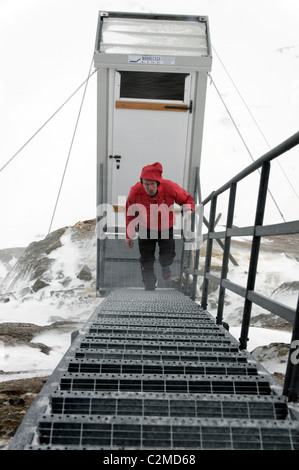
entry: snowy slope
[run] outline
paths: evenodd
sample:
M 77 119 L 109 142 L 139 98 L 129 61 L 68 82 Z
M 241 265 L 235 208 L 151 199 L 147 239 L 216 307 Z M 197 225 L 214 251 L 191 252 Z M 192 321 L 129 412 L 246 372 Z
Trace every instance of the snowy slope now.
M 0 340 L 0 371 L 5 371 L 4 375 L 0 376 L 0 380 L 7 380 L 11 378 L 11 373 L 19 373 L 32 375 L 49 374 L 55 367 L 70 344 L 71 332 L 77 329 L 84 324 L 100 301 L 95 295 L 95 223 L 89 221 L 56 232 L 55 241 L 53 237 L 48 237 L 48 241 L 35 242 L 28 247 L 5 278 L 0 288 L 0 328 L 2 323 L 30 323 L 43 326 L 52 324 L 56 322 L 62 322 L 63 326 L 46 332 L 34 337 L 33 342 L 46 344 L 52 348 L 50 354 L 46 355 L 38 349 L 25 345 L 18 346 L 8 345 Z M 42 282 L 41 286 L 37 291 L 38 282 Z M 64 326 L 67 321 L 68 327 Z M 52 246 L 53 250 L 49 252 Z

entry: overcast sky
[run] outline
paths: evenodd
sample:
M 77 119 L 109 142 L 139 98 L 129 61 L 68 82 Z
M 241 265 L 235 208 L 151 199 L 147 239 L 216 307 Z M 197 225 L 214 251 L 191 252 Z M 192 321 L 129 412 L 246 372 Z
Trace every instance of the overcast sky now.
M 214 49 L 212 75 L 253 157 L 257 158 L 299 130 L 299 0 L 187 0 L 183 1 L 143 0 L 136 1 L 116 0 L 0 0 L 0 44 L 1 50 L 0 73 L 0 168 L 9 160 L 87 77 L 92 60 L 99 10 L 148 12 L 205 15 L 209 17 L 212 44 Z M 66 160 L 68 155 L 83 91 L 83 87 L 76 95 L 0 174 L 0 249 L 13 246 L 25 246 L 39 236 L 46 236 L 50 224 Z M 96 217 L 96 75 L 90 80 L 52 230 L 78 221 Z M 202 195 L 206 196 L 251 162 L 251 158 L 228 116 L 213 86 L 209 84 L 208 88 L 201 169 Z M 273 181 L 271 190 L 286 220 L 298 219 L 299 201 L 296 192 L 299 186 L 299 148 L 280 159 L 281 166 L 273 165 Z M 222 63 L 226 68 L 262 131 L 263 137 L 224 69 Z M 269 222 L 282 222 L 280 214 L 269 202 Z M 242 225 L 245 201 L 248 196 L 248 187 L 245 196 L 241 201 L 236 222 Z

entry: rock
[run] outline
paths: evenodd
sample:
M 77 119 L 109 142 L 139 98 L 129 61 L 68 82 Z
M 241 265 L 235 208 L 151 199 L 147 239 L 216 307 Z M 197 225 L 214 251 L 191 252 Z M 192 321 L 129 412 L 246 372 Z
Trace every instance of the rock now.
M 282 330 L 291 331 L 293 330 L 293 324 L 284 319 L 276 315 L 269 312 L 264 314 L 264 313 L 256 315 L 251 317 L 251 321 L 250 322 L 252 326 L 256 326 L 265 328 Z
M 251 353 L 252 356 L 265 367 L 265 369 L 274 375 L 280 373 L 282 379 L 284 377 L 287 360 L 288 360 L 290 345 L 285 343 L 270 343 L 270 344 L 258 347 L 254 349 Z
M 283 283 L 272 292 L 272 296 L 278 293 L 283 293 L 298 292 L 299 290 L 299 281 L 293 281 L 289 282 L 285 282 Z
M 0 341 L 6 346 L 20 346 L 25 345 L 34 348 L 38 348 L 43 353 L 48 355 L 51 350 L 51 348 L 42 343 L 30 342 L 36 335 L 45 330 L 49 329 L 49 327 L 43 327 L 28 323 L 0 323 Z
M 55 321 L 51 325 L 41 326 L 31 323 L 15 323 L 11 322 L 5 323 L 0 323 L 0 339 L 5 345 L 14 346 L 18 345 L 25 344 L 31 347 L 37 347 L 36 344 L 40 347 L 42 346 L 44 350 L 48 349 L 49 350 L 51 349 L 40 343 L 31 343 L 32 339 L 37 335 L 41 333 L 54 330 L 58 330 L 61 332 L 71 332 L 75 329 L 82 324 L 75 322 L 62 320 L 58 321 L 57 322 L 58 318 L 51 318 Z
M 5 293 L 7 294 L 3 294 L 1 295 L 0 293 L 0 303 L 7 303 L 11 301 L 12 300 L 16 300 L 16 298 L 14 294 L 12 293 Z
M 60 240 L 56 240 L 45 249 L 45 253 L 48 255 L 49 254 L 53 251 L 62 246 L 61 240 L 59 239 Z
M 21 423 L 28 409 L 39 392 L 47 380 L 47 377 L 40 377 L 36 378 L 33 378 L 0 382 L 0 440 L 4 443 L 3 447 L 9 443 L 9 439 L 14 435 Z
M 39 278 L 50 269 L 54 260 L 47 257 L 47 255 L 61 245 L 60 238 L 66 232 L 67 226 L 51 233 L 44 238 L 46 239 L 36 242 L 32 242 L 24 251 L 12 269 L 5 278 L 1 286 L 2 292 L 13 292 L 19 285 L 19 290 L 28 287 L 28 282 L 37 280 Z
M 32 293 L 41 288 L 40 281 L 57 288 L 56 280 L 64 287 L 68 287 L 73 281 L 72 287 L 78 288 L 78 279 L 89 282 L 95 277 L 96 267 L 96 248 L 97 244 L 96 231 L 96 219 L 91 219 L 83 222 L 79 222 L 73 226 L 61 228 L 49 234 L 42 240 L 32 243 L 26 248 L 5 277 L 0 286 L 0 292 L 4 295 L 11 293 L 15 294 L 17 298 L 24 297 L 24 289 L 30 289 Z M 5 259 L 9 259 L 9 255 L 1 253 Z M 72 265 L 74 260 L 77 264 L 77 266 Z M 79 274 L 77 279 L 74 270 Z M 75 260 L 71 259 L 74 253 Z
M 69 276 L 68 276 L 61 281 L 59 281 L 63 287 L 67 287 L 70 283 L 72 280 L 73 279 Z
M 280 362 L 285 362 L 286 358 L 287 358 L 289 353 L 290 345 L 285 343 L 279 343 L 275 342 L 277 343 L 270 343 L 269 345 L 261 346 L 258 347 L 253 350 L 251 354 L 256 358 L 259 358 L 260 360 L 277 358 L 279 363 Z
M 285 376 L 286 375 L 278 372 L 274 372 L 274 374 L 273 375 L 276 380 L 282 385 L 284 385 Z
M 95 235 L 96 223 L 96 219 L 92 219 L 90 220 L 86 220 L 82 222 L 77 222 L 74 226 L 70 227 L 72 228 L 72 239 L 74 242 L 78 242 L 86 240 L 86 238 L 94 238 L 96 234 Z
M 77 276 L 78 279 L 86 281 L 90 281 L 92 279 L 92 275 L 91 271 L 88 266 L 84 265 Z
M 40 278 L 45 272 L 49 270 L 54 260 L 44 256 L 42 257 L 37 259 L 35 263 L 32 264 L 32 271 L 29 280 L 34 280 Z
M 34 348 L 38 348 L 43 353 L 48 355 L 51 350 L 51 348 L 42 343 L 31 342 L 34 337 L 39 334 L 44 332 L 53 330 L 57 330 L 61 332 L 71 332 L 76 329 L 80 325 L 76 322 L 62 321 L 56 322 L 46 326 L 41 326 L 29 323 L 0 323 L 0 341 L 6 346 L 20 346 L 25 345 Z
M 19 294 L 19 295 L 21 298 L 26 296 L 31 293 L 31 289 L 28 287 L 26 287 L 20 291 Z
M 43 331 L 45 327 L 29 323 L 0 323 L 0 336 L 4 337 L 4 336 L 21 340 L 25 342 L 28 342 L 32 340 L 34 336 L 38 334 Z
M 49 284 L 41 280 L 42 279 L 37 279 L 33 286 L 32 287 L 33 291 L 36 292 L 48 286 L 49 286 Z

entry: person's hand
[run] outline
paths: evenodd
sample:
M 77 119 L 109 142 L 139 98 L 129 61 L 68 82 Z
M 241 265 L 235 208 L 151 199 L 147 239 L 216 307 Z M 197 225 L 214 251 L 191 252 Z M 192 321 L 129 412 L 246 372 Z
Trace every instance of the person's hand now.
M 128 248 L 133 248 L 134 244 L 134 240 L 127 238 L 126 240 L 126 244 Z

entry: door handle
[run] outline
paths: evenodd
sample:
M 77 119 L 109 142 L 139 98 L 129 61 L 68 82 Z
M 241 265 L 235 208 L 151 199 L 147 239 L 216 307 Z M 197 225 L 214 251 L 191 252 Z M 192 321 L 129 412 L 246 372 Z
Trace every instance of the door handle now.
M 116 168 L 119 169 L 120 167 L 120 165 L 121 155 L 109 155 L 109 159 L 115 159 L 116 161 Z
M 190 111 L 191 114 L 192 112 L 193 103 L 191 99 L 189 107 L 185 107 L 184 105 L 178 106 L 166 106 L 163 108 L 168 109 L 175 109 L 185 111 Z
M 120 162 L 121 156 L 119 155 L 109 155 L 109 159 L 113 159 L 112 158 L 117 160 L 118 161 L 119 160 Z

